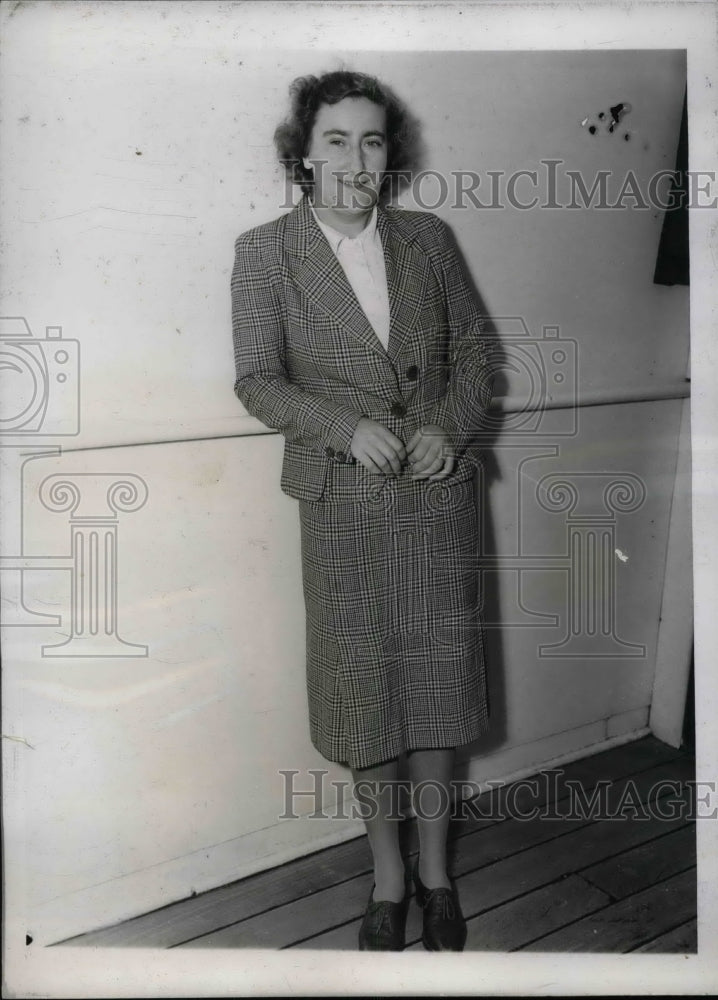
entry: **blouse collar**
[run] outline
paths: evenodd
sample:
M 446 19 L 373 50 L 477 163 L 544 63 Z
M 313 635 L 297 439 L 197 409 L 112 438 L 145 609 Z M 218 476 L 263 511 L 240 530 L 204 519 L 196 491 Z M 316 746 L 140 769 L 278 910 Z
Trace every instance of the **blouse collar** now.
M 370 242 L 375 238 L 377 226 L 377 208 L 375 204 L 369 221 L 363 230 L 355 237 L 351 237 L 322 222 L 317 215 L 313 205 L 309 202 L 311 211 L 317 224 L 327 239 L 333 252 L 336 253 L 343 241 L 347 240 L 352 243 L 365 242 Z

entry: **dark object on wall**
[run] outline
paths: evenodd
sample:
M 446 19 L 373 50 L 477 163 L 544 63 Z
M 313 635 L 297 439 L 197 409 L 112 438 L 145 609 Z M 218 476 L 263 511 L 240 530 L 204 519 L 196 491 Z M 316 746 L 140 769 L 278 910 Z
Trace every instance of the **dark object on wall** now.
M 674 208 L 666 209 L 654 275 L 654 283 L 669 285 L 680 284 L 689 286 L 689 226 L 687 181 L 688 153 L 687 96 L 685 94 L 683 107 L 675 169 L 676 174 L 668 201 Z
M 695 693 L 694 670 L 694 648 L 692 648 L 691 656 L 689 680 L 686 697 L 684 720 L 683 725 L 681 747 L 695 751 Z

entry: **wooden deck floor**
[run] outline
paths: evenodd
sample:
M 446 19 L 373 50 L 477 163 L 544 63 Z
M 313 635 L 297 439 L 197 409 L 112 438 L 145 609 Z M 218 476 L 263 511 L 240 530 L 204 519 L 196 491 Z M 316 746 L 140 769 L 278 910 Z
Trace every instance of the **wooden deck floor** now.
M 689 783 L 694 777 L 694 758 L 689 750 L 675 750 L 650 737 L 568 764 L 553 782 L 541 780 L 533 790 L 523 782 L 480 796 L 481 814 L 454 821 L 451 833 L 451 866 L 468 926 L 467 951 L 697 952 L 695 831 Z M 355 949 L 359 925 L 372 883 L 371 860 L 365 836 L 107 928 L 61 942 L 63 946 L 186 948 L 237 947 Z M 568 816 L 572 789 L 580 788 L 587 799 L 603 786 L 603 815 Z M 421 913 L 412 902 L 407 925 L 407 950 L 421 949 Z M 404 850 L 408 869 L 417 851 L 415 822 L 403 823 Z M 540 815 L 525 820 L 516 814 L 538 808 Z

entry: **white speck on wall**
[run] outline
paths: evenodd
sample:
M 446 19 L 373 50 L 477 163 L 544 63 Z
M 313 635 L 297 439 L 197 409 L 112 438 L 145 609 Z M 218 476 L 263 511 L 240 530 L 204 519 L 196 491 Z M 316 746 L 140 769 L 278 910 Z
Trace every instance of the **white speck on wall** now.
M 629 557 L 624 553 L 620 549 L 616 548 L 615 551 L 616 556 L 623 562 L 627 562 Z

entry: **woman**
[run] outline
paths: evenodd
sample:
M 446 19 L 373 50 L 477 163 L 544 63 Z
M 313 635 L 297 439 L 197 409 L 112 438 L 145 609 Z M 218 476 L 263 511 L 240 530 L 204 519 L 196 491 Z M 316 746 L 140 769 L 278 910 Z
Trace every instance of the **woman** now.
M 311 741 L 326 759 L 350 766 L 366 807 L 365 820 L 376 876 L 358 938 L 361 950 L 403 949 L 407 901 L 397 822 L 389 794 L 398 777 L 398 757 L 407 753 L 421 848 L 413 876 L 423 915 L 423 943 L 430 950 L 463 950 L 467 929 L 445 866 L 454 748 L 484 734 L 488 719 L 483 642 L 475 561 L 478 534 L 472 444 L 491 400 L 492 382 L 481 318 L 444 223 L 430 213 L 404 211 L 381 204 L 391 176 L 404 167 L 412 134 L 409 116 L 389 89 L 361 73 L 337 72 L 295 80 L 291 118 L 274 134 L 281 161 L 305 195 L 293 211 L 237 238 L 232 283 L 236 393 L 248 411 L 286 436 L 281 488 L 299 501 L 307 633 L 307 677 Z

